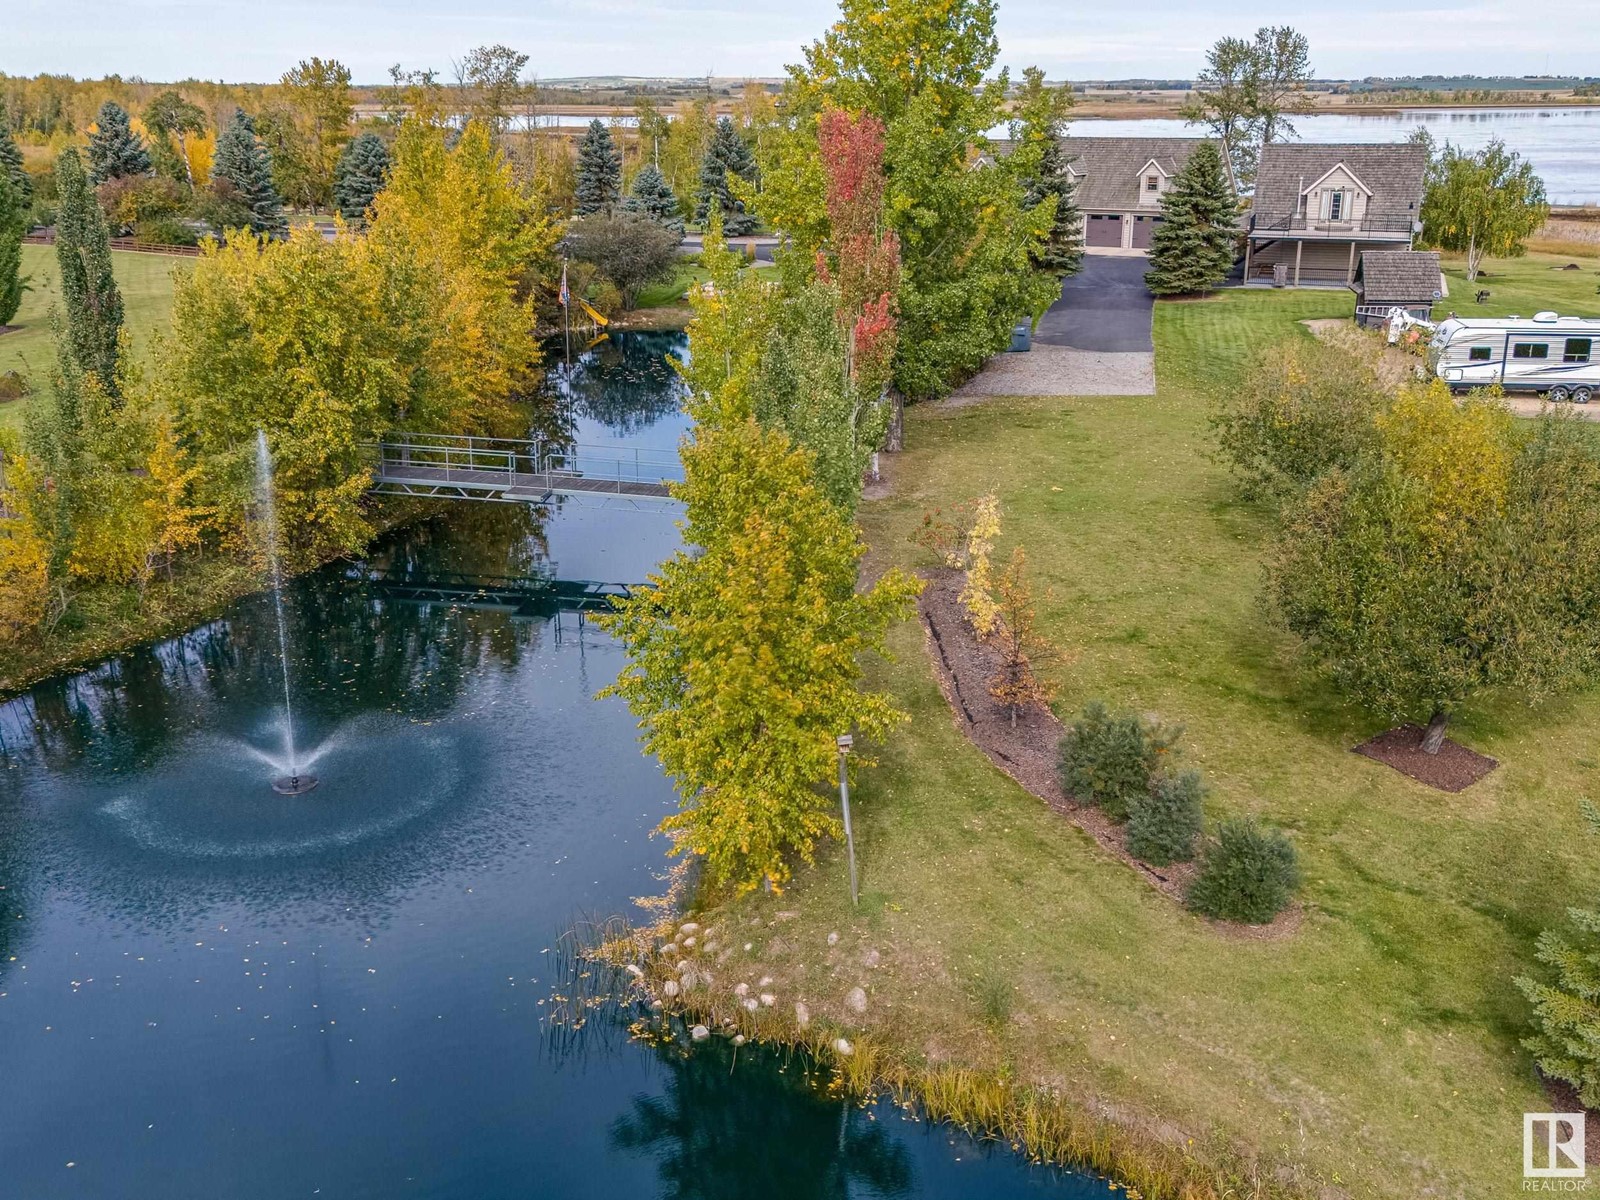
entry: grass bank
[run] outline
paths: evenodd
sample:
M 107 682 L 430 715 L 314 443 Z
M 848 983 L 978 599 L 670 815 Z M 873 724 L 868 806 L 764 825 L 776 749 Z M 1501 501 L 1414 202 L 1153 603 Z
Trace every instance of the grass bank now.
M 1478 705 L 1454 725 L 1454 736 L 1503 763 L 1489 778 L 1459 796 L 1431 791 L 1349 750 L 1384 724 L 1352 708 L 1301 669 L 1292 640 L 1272 627 L 1257 598 L 1268 513 L 1240 502 L 1208 454 L 1207 408 L 1253 345 L 1304 333 L 1297 320 L 1350 314 L 1348 292 L 1243 292 L 1156 308 L 1159 393 L 1153 398 L 1027 398 L 955 410 L 913 407 L 890 498 L 863 506 L 874 565 L 924 562 L 908 539 L 925 511 L 997 489 L 1006 511 L 1000 554 L 1022 543 L 1041 592 L 1041 626 L 1072 657 L 1052 670 L 1064 716 L 1095 698 L 1185 724 L 1186 755 L 1208 778 L 1208 817 L 1253 812 L 1289 830 L 1304 857 L 1303 924 L 1293 937 L 1270 943 L 1223 935 L 1172 904 L 998 772 L 955 729 L 912 623 L 893 632 L 897 662 L 875 674 L 912 717 L 854 795 L 863 900 L 850 907 L 843 856 L 834 850 L 779 897 L 754 896 L 709 913 L 737 951 L 716 969 L 711 993 L 767 978 L 779 1013 L 798 999 L 820 1020 L 871 1046 L 887 1077 L 929 1081 L 964 1071 L 973 1079 L 1052 1097 L 1086 1129 L 1105 1121 L 1152 1169 L 1180 1155 L 1225 1178 L 1242 1156 L 1262 1164 L 1253 1186 L 1310 1195 L 1496 1197 L 1521 1189 L 1521 1113 L 1546 1107 L 1521 1045 L 1527 1010 L 1510 979 L 1531 966 L 1535 935 L 1600 885 L 1600 870 L 1575 802 L 1600 779 L 1593 743 L 1600 705 L 1593 696 L 1530 709 L 1507 702 Z M 1532 260 L 1490 264 L 1509 309 L 1569 306 L 1540 283 L 1565 277 Z
M 54 365 L 54 349 L 48 317 L 51 306 L 60 304 L 59 280 L 54 247 L 28 244 L 22 247 L 22 272 L 32 280 L 13 324 L 17 329 L 0 336 L 0 375 L 13 370 L 24 376 L 35 390 L 43 385 Z M 147 353 L 155 331 L 166 326 L 173 301 L 173 272 L 193 269 L 191 260 L 165 255 L 113 251 L 112 256 L 113 271 L 123 295 L 126 327 L 137 355 Z M 20 426 L 25 400 L 0 405 L 0 426 Z

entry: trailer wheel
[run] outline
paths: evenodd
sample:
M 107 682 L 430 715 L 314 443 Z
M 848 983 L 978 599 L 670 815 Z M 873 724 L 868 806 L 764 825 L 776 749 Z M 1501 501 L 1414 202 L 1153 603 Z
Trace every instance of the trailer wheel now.
M 1572 394 L 1572 399 L 1575 404 L 1588 404 L 1592 397 L 1592 388 L 1581 385 L 1574 388 Z
M 1558 404 L 1567 402 L 1571 397 L 1567 388 L 1563 385 L 1557 385 L 1549 389 L 1547 393 L 1547 399 L 1552 403 Z

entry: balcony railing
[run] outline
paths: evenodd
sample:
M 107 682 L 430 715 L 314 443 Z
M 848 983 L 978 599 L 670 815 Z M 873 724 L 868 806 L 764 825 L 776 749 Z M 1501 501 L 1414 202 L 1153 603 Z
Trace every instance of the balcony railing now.
M 1332 238 L 1345 238 L 1369 236 L 1408 236 L 1417 231 L 1414 220 L 1407 217 L 1363 217 L 1358 220 L 1335 220 L 1305 215 L 1291 215 L 1276 217 L 1266 214 L 1250 214 L 1250 230 L 1259 234 L 1302 234 Z

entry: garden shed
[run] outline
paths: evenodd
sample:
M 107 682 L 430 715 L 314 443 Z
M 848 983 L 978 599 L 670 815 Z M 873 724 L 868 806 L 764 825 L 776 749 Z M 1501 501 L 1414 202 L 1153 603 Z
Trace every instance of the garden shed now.
M 1356 318 L 1359 325 L 1371 327 L 1386 324 L 1390 310 L 1397 307 L 1423 320 L 1429 319 L 1434 303 L 1448 295 L 1441 272 L 1438 253 L 1410 250 L 1364 251 L 1360 257 L 1353 286 L 1357 296 Z

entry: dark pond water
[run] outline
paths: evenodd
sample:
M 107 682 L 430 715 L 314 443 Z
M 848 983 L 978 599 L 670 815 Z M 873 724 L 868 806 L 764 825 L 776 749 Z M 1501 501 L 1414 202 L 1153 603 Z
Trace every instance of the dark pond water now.
M 364 578 L 334 567 L 295 582 L 287 597 L 299 743 L 314 747 L 322 786 L 304 798 L 275 797 L 264 760 L 281 737 L 276 650 L 266 598 L 250 598 L 207 625 L 36 688 L 0 708 L 0 1197 L 41 1198 L 568 1197 L 1104 1196 L 1103 1182 L 1036 1167 L 883 1105 L 862 1110 L 828 1098 L 799 1062 L 716 1043 L 692 1053 L 629 1042 L 619 1013 L 572 1033 L 547 1022 L 562 934 L 583 919 L 627 911 L 630 897 L 655 890 L 664 847 L 648 833 L 673 800 L 659 767 L 639 753 L 630 716 L 616 703 L 593 700 L 622 663 L 618 647 L 572 615 L 403 602 L 370 576 L 389 569 L 514 576 L 554 565 L 562 578 L 633 582 L 677 544 L 672 515 L 565 505 L 548 514 L 513 505 L 463 504 L 443 519 L 388 537 L 372 549 Z M 672 336 L 619 336 L 586 355 L 553 385 L 580 442 L 672 446 L 684 425 L 664 355 Z

